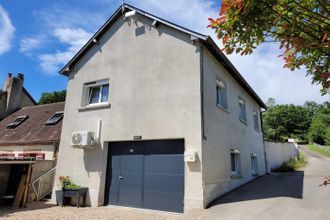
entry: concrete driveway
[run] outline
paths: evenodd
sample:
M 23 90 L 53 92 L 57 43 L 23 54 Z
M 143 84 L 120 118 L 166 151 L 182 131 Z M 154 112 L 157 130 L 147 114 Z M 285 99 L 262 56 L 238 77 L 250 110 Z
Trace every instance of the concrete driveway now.
M 308 151 L 305 146 L 301 146 L 301 149 L 308 158 L 309 162 L 307 166 L 300 171 L 296 172 L 281 174 L 273 174 L 264 176 L 238 189 L 215 201 L 207 211 L 207 218 L 210 219 L 273 219 L 314 219 L 330 219 L 330 187 L 319 186 L 324 176 L 330 175 L 330 160 L 316 154 Z

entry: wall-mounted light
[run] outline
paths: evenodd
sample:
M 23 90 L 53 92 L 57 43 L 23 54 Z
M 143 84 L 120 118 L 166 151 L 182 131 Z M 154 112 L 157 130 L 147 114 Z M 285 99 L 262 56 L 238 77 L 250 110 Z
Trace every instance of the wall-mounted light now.
M 126 12 L 124 16 L 125 19 L 129 17 L 135 16 L 136 14 L 136 10 L 131 10 L 133 11 Z

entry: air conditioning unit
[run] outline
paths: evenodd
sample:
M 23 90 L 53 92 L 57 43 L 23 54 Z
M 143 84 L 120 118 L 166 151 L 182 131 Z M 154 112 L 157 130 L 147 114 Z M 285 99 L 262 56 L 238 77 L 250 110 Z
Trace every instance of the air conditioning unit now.
M 79 132 L 74 132 L 72 135 L 71 144 L 72 142 L 72 147 L 77 148 L 94 148 L 94 142 L 93 133 L 88 131 L 77 131 Z

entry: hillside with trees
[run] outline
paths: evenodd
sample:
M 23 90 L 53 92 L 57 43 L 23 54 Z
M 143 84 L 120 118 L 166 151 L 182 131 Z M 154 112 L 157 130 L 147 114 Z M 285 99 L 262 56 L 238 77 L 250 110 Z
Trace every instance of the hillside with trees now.
M 301 106 L 297 105 L 277 105 L 274 99 L 270 98 L 267 103 L 268 111 L 263 113 L 263 122 L 265 139 L 269 141 L 285 141 L 289 138 L 295 138 L 303 142 L 316 143 L 322 145 L 330 145 L 330 102 L 326 102 L 322 104 L 318 104 L 310 101 Z

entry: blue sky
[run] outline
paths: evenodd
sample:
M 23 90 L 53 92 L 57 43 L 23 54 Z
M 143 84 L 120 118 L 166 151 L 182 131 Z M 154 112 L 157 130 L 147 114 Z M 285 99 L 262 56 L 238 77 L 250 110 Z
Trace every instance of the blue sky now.
M 16 73 L 21 72 L 25 74 L 25 86 L 35 99 L 39 99 L 42 92 L 49 92 L 66 89 L 67 78 L 57 73 L 66 63 L 82 46 L 91 36 L 112 14 L 120 5 L 122 1 L 118 0 L 34 0 L 27 1 L 16 0 L 0 0 L 0 85 L 7 76 L 8 72 Z M 245 78 L 264 101 L 271 97 L 275 98 L 278 103 L 287 103 L 302 104 L 307 100 L 313 100 L 319 102 L 330 100 L 329 95 L 321 96 L 319 92 L 320 86 L 310 84 L 310 79 L 306 77 L 304 69 L 292 72 L 282 69 L 283 61 L 276 56 L 280 53 L 277 44 L 265 44 L 256 50 L 252 56 L 231 55 L 229 58 Z M 217 16 L 221 1 L 203 0 L 170 0 L 166 1 L 156 0 L 127 0 L 126 2 L 158 16 L 205 34 L 214 36 L 212 30 L 206 28 L 208 23 L 207 18 Z

